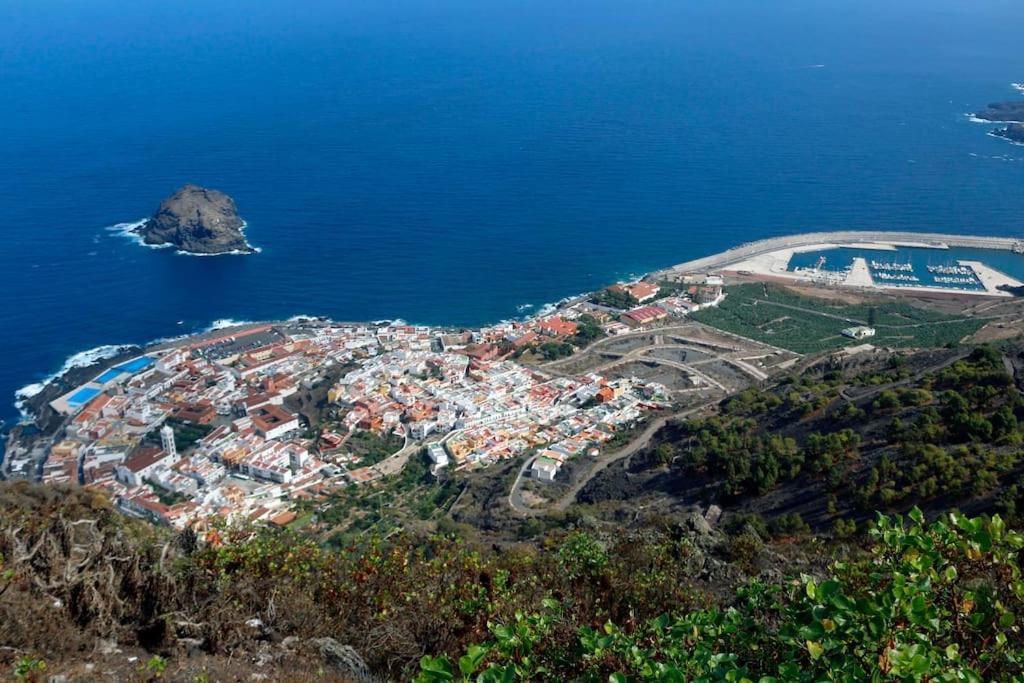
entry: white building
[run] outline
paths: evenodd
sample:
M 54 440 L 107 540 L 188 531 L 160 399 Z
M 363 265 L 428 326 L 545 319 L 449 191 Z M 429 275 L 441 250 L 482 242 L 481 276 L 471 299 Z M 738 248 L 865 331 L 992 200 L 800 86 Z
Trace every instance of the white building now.
M 177 454 L 176 447 L 175 436 L 172 428 L 166 424 L 160 429 L 161 442 L 163 450 L 170 458 L 175 458 Z
M 147 477 L 153 472 L 163 465 L 168 465 L 174 461 L 165 451 L 159 451 L 155 450 L 131 457 L 116 467 L 115 473 L 116 479 L 131 488 L 139 487 Z
M 842 335 L 853 339 L 860 340 L 874 336 L 876 333 L 876 329 L 866 326 L 855 326 L 842 330 Z
M 531 467 L 531 472 L 534 477 L 542 481 L 553 482 L 561 464 L 556 460 L 546 457 L 538 457 L 533 463 Z
M 438 469 L 447 466 L 449 462 L 448 456 L 443 446 L 439 443 L 433 443 L 428 446 L 427 453 L 433 465 L 434 469 Z

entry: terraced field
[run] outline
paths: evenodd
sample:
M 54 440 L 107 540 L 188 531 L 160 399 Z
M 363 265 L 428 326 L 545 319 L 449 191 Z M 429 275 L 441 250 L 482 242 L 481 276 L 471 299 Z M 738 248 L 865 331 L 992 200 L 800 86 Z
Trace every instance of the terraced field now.
M 696 312 L 692 317 L 698 321 L 729 332 L 801 353 L 815 353 L 858 343 L 841 335 L 841 330 L 850 326 L 871 324 L 877 331 L 876 336 L 867 341 L 877 345 L 893 347 L 935 347 L 957 342 L 976 331 L 986 323 L 984 319 L 953 316 L 900 303 L 883 303 L 876 306 L 840 302 L 801 296 L 780 285 L 768 283 L 753 283 L 726 287 L 727 297 L 718 307 Z

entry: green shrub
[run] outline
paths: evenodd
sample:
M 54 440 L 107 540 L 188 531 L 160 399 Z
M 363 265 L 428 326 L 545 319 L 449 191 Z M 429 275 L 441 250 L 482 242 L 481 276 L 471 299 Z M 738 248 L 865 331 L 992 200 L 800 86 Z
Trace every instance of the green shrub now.
M 823 581 L 804 575 L 797 581 L 770 587 L 754 581 L 741 591 L 732 607 L 700 609 L 673 616 L 665 615 L 627 628 L 608 621 L 598 629 L 588 624 L 570 624 L 558 602 L 546 601 L 542 612 L 516 615 L 511 625 L 490 624 L 490 640 L 470 647 L 455 667 L 446 657 L 424 657 L 418 681 L 505 681 L 530 680 L 631 681 L 860 681 L 865 680 L 938 681 L 1020 680 L 1024 673 L 1024 637 L 1016 620 L 1024 607 L 1024 589 L 1019 562 L 1024 536 L 1006 528 L 1000 517 L 973 519 L 954 513 L 929 525 L 915 508 L 909 519 L 880 517 L 870 533 L 874 542 L 869 559 L 837 564 Z M 574 635 L 562 642 L 557 636 L 569 626 Z

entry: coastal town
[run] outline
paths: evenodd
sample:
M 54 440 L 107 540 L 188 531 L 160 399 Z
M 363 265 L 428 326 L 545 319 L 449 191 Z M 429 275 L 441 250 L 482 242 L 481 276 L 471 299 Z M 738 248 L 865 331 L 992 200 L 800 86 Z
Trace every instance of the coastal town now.
M 282 527 L 294 522 L 298 503 L 321 500 L 341 488 L 368 485 L 401 471 L 410 457 L 425 458 L 433 472 L 474 470 L 530 453 L 530 475 L 542 482 L 554 481 L 564 463 L 578 459 L 598 459 L 615 436 L 672 404 L 676 388 L 621 373 L 607 377 L 595 371 L 572 374 L 545 372 L 544 365 L 566 359 L 593 342 L 663 326 L 723 300 L 722 279 L 716 275 L 686 276 L 659 284 L 644 281 L 614 285 L 593 296 L 566 302 L 535 317 L 471 330 L 408 325 L 395 322 L 344 324 L 314 319 L 245 326 L 162 345 L 118 362 L 64 391 L 43 406 L 61 419 L 60 427 L 33 449 L 8 451 L 7 476 L 89 486 L 104 490 L 124 513 L 178 528 L 207 529 L 219 521 L 245 521 Z M 688 378 L 691 387 L 707 386 L 701 374 Z M 302 401 L 317 394 L 316 406 Z
M 923 235 L 911 244 L 905 234 L 845 233 L 767 240 L 547 306 L 534 316 L 473 329 L 410 325 L 399 322 L 341 323 L 315 318 L 236 326 L 139 349 L 96 368 L 52 380 L 30 408 L 44 429 L 23 431 L 9 442 L 2 468 L 4 477 L 102 488 L 124 513 L 173 527 L 203 529 L 222 522 L 249 522 L 284 527 L 346 489 L 373 488 L 400 475 L 413 459 L 436 477 L 462 476 L 514 459 L 521 468 L 507 501 L 516 514 L 533 514 L 562 494 L 555 493 L 582 470 L 596 470 L 641 442 L 634 436 L 641 426 L 699 410 L 792 366 L 803 353 L 831 352 L 840 361 L 875 349 L 955 343 L 989 323 L 995 336 L 1013 333 L 1019 322 L 1011 293 L 1017 281 L 980 263 L 953 263 L 947 255 L 956 237 Z M 848 291 L 855 282 L 810 279 L 794 254 L 849 244 L 878 255 L 863 264 L 865 305 L 821 301 L 779 288 L 779 283 L 809 282 L 817 288 Z M 942 257 L 942 263 L 911 264 L 886 255 L 912 244 Z M 963 245 L 1017 253 L 1020 242 L 990 238 L 962 238 Z M 913 292 L 936 298 L 931 312 L 901 308 L 894 298 Z M 995 293 L 995 303 L 978 303 L 979 316 L 947 297 L 981 300 Z M 890 278 L 930 277 L 930 282 L 885 282 Z M 811 264 L 822 273 L 823 255 Z M 521 479 L 537 482 L 524 490 Z

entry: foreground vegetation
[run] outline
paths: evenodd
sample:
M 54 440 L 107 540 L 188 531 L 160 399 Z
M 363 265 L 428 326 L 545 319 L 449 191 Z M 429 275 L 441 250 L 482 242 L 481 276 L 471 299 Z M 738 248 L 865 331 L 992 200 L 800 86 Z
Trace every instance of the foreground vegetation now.
M 405 536 L 336 549 L 294 534 L 239 528 L 219 530 L 217 541 L 197 545 L 196 538 L 131 523 L 89 493 L 8 485 L 2 489 L 0 596 L 3 654 L 10 669 L 59 671 L 64 662 L 90 657 L 100 639 L 136 644 L 148 653 L 139 678 L 153 680 L 178 670 L 183 642 L 242 662 L 283 638 L 308 642 L 325 635 L 354 647 L 380 677 L 395 679 L 507 681 L 916 680 L 1011 680 L 1024 675 L 1024 640 L 1018 624 L 1024 599 L 1019 560 L 1024 538 L 998 518 L 970 518 L 954 513 L 930 523 L 916 510 L 908 518 L 878 517 L 865 550 L 814 542 L 800 547 L 823 561 L 802 573 L 743 579 L 719 592 L 721 578 L 707 576 L 709 535 L 692 536 L 672 527 L 651 527 L 613 534 L 580 530 L 545 538 L 540 544 L 492 552 L 447 535 L 418 539 Z
M 460 658 L 424 656 L 419 681 L 579 680 L 584 681 L 810 681 L 833 680 L 954 681 L 1019 680 L 1024 673 L 1024 641 L 1017 621 L 1024 599 L 1019 563 L 1024 536 L 1008 530 L 1000 518 L 971 519 L 955 513 L 928 526 L 919 510 L 909 519 L 880 517 L 871 534 L 873 544 L 866 559 L 837 563 L 822 581 L 806 575 L 791 582 L 768 584 L 754 582 L 739 590 L 732 605 L 664 614 L 642 622 L 580 624 L 560 601 L 547 599 L 541 611 L 516 614 L 512 621 L 489 624 L 490 638 L 469 648 Z M 567 570 L 589 581 L 607 559 L 600 550 L 577 541 L 561 554 Z

